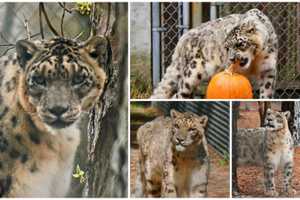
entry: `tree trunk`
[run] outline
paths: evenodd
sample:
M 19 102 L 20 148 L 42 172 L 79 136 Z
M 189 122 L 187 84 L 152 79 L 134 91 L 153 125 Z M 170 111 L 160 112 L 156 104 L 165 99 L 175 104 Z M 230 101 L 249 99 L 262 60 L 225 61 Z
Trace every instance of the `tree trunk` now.
M 271 102 L 258 102 L 259 109 L 260 119 L 260 123 L 262 128 L 264 126 L 264 122 L 267 109 L 270 108 L 271 108 Z
M 300 144 L 300 133 L 299 135 L 300 131 L 300 103 L 299 101 L 295 101 L 294 104 L 294 121 L 292 130 L 291 130 L 294 141 L 294 145 L 297 146 L 299 146 Z
M 237 125 L 237 121 L 238 119 L 240 102 L 232 102 L 232 192 L 233 196 L 237 196 L 239 192 L 237 176 L 237 154 L 236 149 L 237 151 L 236 144 L 236 139 Z
M 105 34 L 109 36 L 112 47 L 113 61 L 106 71 L 108 75 L 108 80 L 104 89 L 104 92 L 95 108 L 91 111 L 88 129 L 88 156 L 85 186 L 83 196 L 88 197 L 127 197 L 127 154 L 128 156 L 127 147 L 128 140 L 127 127 L 127 44 L 127 3 L 114 3 L 110 4 L 106 4 L 109 8 L 108 24 L 111 30 L 105 30 Z

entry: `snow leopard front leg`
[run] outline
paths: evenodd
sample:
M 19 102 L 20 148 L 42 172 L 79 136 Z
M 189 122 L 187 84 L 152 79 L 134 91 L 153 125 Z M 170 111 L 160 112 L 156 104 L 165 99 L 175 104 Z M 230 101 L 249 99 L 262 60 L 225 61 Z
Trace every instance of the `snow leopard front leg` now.
M 172 97 L 175 98 L 194 98 L 195 92 L 198 87 L 202 82 L 206 81 L 214 74 L 215 74 L 218 68 L 216 65 L 204 61 L 205 59 L 200 57 L 196 57 L 196 59 L 193 59 L 188 62 L 184 68 L 183 71 L 181 78 L 179 81 L 178 88 L 178 92 Z
M 293 169 L 293 161 L 289 162 L 288 162 L 284 164 L 284 169 L 283 167 L 284 173 L 283 171 L 284 175 L 284 179 L 283 182 L 284 188 L 284 192 L 285 196 L 289 197 L 295 195 L 296 193 L 297 192 L 293 189 L 292 185 Z
M 257 66 L 259 66 L 259 73 L 260 73 L 258 78 L 259 88 L 259 95 L 260 99 L 272 99 L 275 93 L 276 88 L 275 87 L 276 74 L 277 70 L 276 68 L 277 60 L 277 53 L 274 49 L 275 52 L 272 53 L 265 56 L 264 57 L 261 61 L 257 63 Z
M 162 178 L 161 197 L 169 197 L 167 198 L 174 197 L 172 198 L 177 197 L 177 192 L 176 190 L 174 177 L 175 175 L 176 162 L 175 159 L 172 154 L 172 150 L 170 149 L 168 149 L 166 155 L 167 153 L 167 159 L 164 161 Z
M 265 161 L 267 162 L 264 165 L 264 179 L 265 191 L 265 195 L 269 197 L 276 197 L 278 196 L 278 192 L 276 191 L 275 184 L 275 178 L 276 164 L 275 164 L 272 162 Z

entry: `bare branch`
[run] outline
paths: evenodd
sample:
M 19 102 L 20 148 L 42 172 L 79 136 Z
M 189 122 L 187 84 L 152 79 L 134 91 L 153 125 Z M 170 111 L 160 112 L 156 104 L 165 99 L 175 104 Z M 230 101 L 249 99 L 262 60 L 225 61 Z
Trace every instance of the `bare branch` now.
M 42 14 L 42 7 L 40 2 L 39 5 L 39 20 L 40 30 L 41 38 L 44 39 L 43 23 Z
M 73 11 L 73 9 L 68 9 L 66 6 L 65 2 L 62 3 L 60 2 L 58 3 L 60 7 L 61 7 L 67 12 L 71 14 Z
M 9 43 L 9 42 L 6 44 L 0 44 L 0 47 L 10 47 L 6 49 L 0 56 L 1 57 L 5 55 L 6 53 L 7 55 L 7 52 L 15 48 L 15 44 Z M 30 38 L 33 38 L 38 36 L 39 35 L 41 34 L 39 33 L 35 33 L 37 34 L 30 35 Z M 2 34 L 1 32 L 0 35 L 2 39 L 3 37 L 5 41 L 6 40 Z
M 14 44 L 0 44 L 0 47 L 9 47 L 14 46 Z
M 27 40 L 31 40 L 31 34 L 28 21 L 24 15 L 25 22 L 24 20 L 24 25 L 26 32 L 27 36 Z
M 63 28 L 65 13 L 66 10 L 65 5 L 67 3 L 63 2 L 65 3 L 61 3 L 63 4 L 63 13 L 61 19 L 61 28 L 60 26 L 61 30 L 61 36 L 65 37 L 64 36 L 64 32 Z M 60 2 L 59 5 L 61 5 L 61 4 Z
M 46 22 L 48 26 L 55 36 L 60 36 L 53 26 L 50 21 L 47 13 L 44 6 L 44 3 L 40 3 L 41 9 L 42 12 L 45 18 Z
M 0 56 L 1 57 L 5 55 L 6 53 L 7 55 L 7 52 L 15 48 L 15 46 L 13 46 L 11 47 L 6 49 Z
M 83 31 L 81 32 L 74 37 L 75 40 L 79 39 L 83 34 L 85 32 Z
M 14 45 L 8 41 L 4 36 L 2 32 L 0 32 L 0 37 L 8 44 Z

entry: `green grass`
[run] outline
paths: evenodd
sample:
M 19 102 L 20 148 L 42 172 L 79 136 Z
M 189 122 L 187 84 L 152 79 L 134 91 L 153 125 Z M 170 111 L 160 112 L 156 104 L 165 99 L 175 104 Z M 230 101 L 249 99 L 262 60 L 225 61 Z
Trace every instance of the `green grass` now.
M 219 160 L 219 163 L 221 166 L 225 166 L 229 164 L 229 154 L 226 152 L 223 153 L 223 158 Z
M 152 93 L 151 74 L 150 58 L 149 56 L 141 55 L 131 55 L 131 65 L 130 86 L 130 97 L 132 98 L 141 99 L 145 99 L 150 97 Z

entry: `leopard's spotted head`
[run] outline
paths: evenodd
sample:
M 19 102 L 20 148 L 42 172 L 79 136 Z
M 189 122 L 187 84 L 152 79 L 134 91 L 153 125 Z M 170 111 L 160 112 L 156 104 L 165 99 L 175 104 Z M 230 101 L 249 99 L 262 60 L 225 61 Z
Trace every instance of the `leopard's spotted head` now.
M 172 121 L 172 131 L 173 133 L 172 138 L 172 142 L 176 150 L 177 151 L 182 152 L 188 149 L 192 148 L 197 145 L 200 144 L 205 136 L 205 128 L 207 124 L 208 118 L 207 116 L 203 115 L 204 116 L 199 116 L 195 114 L 190 112 L 186 112 L 182 113 L 177 111 L 173 109 L 170 112 L 171 117 Z
M 262 50 L 264 43 L 265 37 L 264 33 L 265 31 L 262 27 L 263 25 L 255 20 L 247 20 L 232 29 L 227 36 L 225 40 L 225 47 L 228 55 L 228 59 L 233 63 L 239 63 L 241 70 L 247 70 L 251 65 L 251 63 L 257 54 Z
M 41 42 L 40 44 L 24 40 L 18 41 L 16 45 L 18 62 L 21 68 L 18 89 L 19 97 L 21 104 L 25 110 L 35 116 L 50 128 L 58 129 L 68 127 L 79 119 L 83 111 L 88 111 L 95 103 L 102 92 L 106 79 L 104 68 L 110 64 L 111 60 L 111 53 L 110 44 L 107 38 L 96 36 L 84 43 L 80 43 L 73 40 L 62 38 L 57 38 Z
M 266 114 L 264 122 L 264 126 L 269 128 L 276 129 L 281 129 L 286 128 L 286 127 L 288 124 L 288 120 L 290 116 L 290 112 L 289 111 L 281 112 L 270 109 L 268 109 L 266 113 Z

